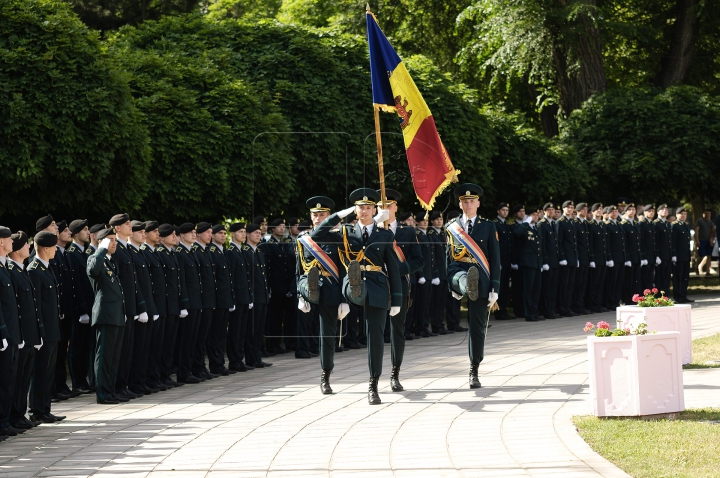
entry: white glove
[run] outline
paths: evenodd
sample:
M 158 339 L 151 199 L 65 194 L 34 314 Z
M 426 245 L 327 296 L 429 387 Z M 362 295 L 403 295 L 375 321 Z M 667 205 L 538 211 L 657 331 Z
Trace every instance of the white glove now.
M 286 298 L 288 298 L 292 297 L 293 293 L 292 292 L 288 292 L 287 294 L 286 292 Z
M 64 314 L 60 314 L 59 318 L 62 320 L 64 320 Z
M 498 295 L 496 292 L 492 291 L 491 291 L 488 298 L 488 308 L 492 307 L 498 299 Z
M 18 349 L 22 349 L 23 348 L 25 344 L 24 340 L 18 345 Z
M 542 266 L 542 270 L 544 271 L 548 271 L 550 268 L 548 264 L 543 264 Z
M 614 261 L 612 260 L 608 260 L 610 261 L 606 261 L 606 266 L 611 268 L 614 267 Z
M 339 320 L 343 320 L 348 313 L 350 312 L 350 308 L 348 304 L 346 303 L 340 303 L 338 307 L 338 318 Z
M 421 277 L 418 279 L 418 283 L 422 285 L 426 283 L 426 281 L 425 277 Z
M 8 343 L 6 339 L 2 339 L 2 349 L 1 347 L 0 352 L 2 352 L 6 350 L 8 346 Z
M 591 261 L 589 265 L 590 268 L 596 268 L 596 265 L 594 261 Z
M 390 316 L 395 316 L 400 313 L 401 307 L 399 306 L 392 306 L 390 309 Z
M 269 291 L 268 294 L 268 299 L 271 299 L 272 295 L 272 291 Z
M 677 262 L 677 258 L 676 256 L 672 256 L 672 262 L 675 263 Z
M 229 312 L 234 312 L 236 308 L 235 304 L 233 307 L 229 309 Z
M 644 266 L 648 265 L 648 261 L 644 259 L 642 260 L 641 261 L 641 266 Z
M 105 238 L 99 243 L 98 250 L 103 248 L 107 250 L 109 250 L 110 240 L 109 238 Z
M 141 323 L 147 323 L 148 321 L 148 315 L 145 311 L 138 316 L 138 321 Z
M 249 310 L 253 308 L 253 303 L 250 303 L 248 306 L 248 308 Z
M 137 314 L 135 317 L 134 315 L 134 320 L 138 320 L 139 316 Z
M 311 308 L 310 304 L 306 302 L 304 298 L 303 297 L 299 297 L 298 302 L 298 309 L 304 313 L 306 313 L 310 312 Z
M 438 278 L 433 278 L 431 282 L 432 285 L 439 285 L 440 283 L 440 279 Z
M 182 309 L 179 316 L 180 318 L 184 318 L 188 316 L 189 315 L 187 310 L 186 309 Z
M 378 224 L 382 223 L 387 220 L 389 219 L 389 211 L 385 209 L 378 207 L 378 212 L 373 219 Z
M 159 315 L 153 315 L 153 321 L 155 321 L 159 319 Z
M 352 206 L 348 208 L 341 211 L 337 212 L 338 217 L 341 219 L 343 219 L 355 211 L 355 206 Z
M 567 266 L 567 260 L 563 260 L 559 262 L 559 265 L 562 266 Z
M 36 350 L 40 350 L 43 345 L 43 340 L 41 337 L 40 341 L 41 340 L 39 345 L 35 345 L 34 347 Z
M 627 267 L 632 267 L 632 263 L 629 261 L 627 261 L 623 264 Z
M 79 321 L 82 324 L 87 324 L 90 322 L 90 318 L 88 314 L 84 314 L 80 316 Z
M 519 268 L 517 264 L 511 264 L 511 270 L 519 270 Z
M 656 265 L 660 265 L 662 262 L 661 258 L 659 257 L 660 256 L 656 257 Z
M 577 263 L 576 267 L 579 267 L 580 265 L 579 259 L 578 261 L 577 259 Z

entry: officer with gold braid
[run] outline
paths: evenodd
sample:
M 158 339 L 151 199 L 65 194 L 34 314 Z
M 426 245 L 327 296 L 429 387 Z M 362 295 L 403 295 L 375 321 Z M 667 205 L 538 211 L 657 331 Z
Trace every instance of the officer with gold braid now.
M 330 216 L 330 211 L 335 205 L 333 200 L 324 196 L 316 196 L 307 200 L 306 204 L 310 211 L 313 229 L 301 232 L 297 240 L 297 270 L 298 308 L 304 313 L 310 313 L 311 304 L 318 306 L 320 319 L 320 360 L 322 370 L 320 388 L 323 394 L 332 394 L 329 378 L 334 366 L 335 341 L 337 337 L 337 320 L 345 317 L 349 311 L 348 303 L 343 303 L 342 282 L 345 272 L 340 260 L 338 247 L 342 246 L 342 240 L 335 233 L 329 234 L 319 226 Z
M 491 221 L 480 217 L 477 213 L 483 191 L 480 186 L 467 182 L 456 187 L 455 195 L 464 214 L 447 224 L 446 228 L 450 245 L 451 262 L 448 267 L 448 280 L 454 297 L 459 300 L 466 294 L 468 298 L 469 355 L 471 366 L 469 376 L 470 388 L 481 388 L 478 376 L 478 367 L 484 356 L 484 344 L 489 311 L 497 301 L 500 284 L 500 254 L 498 236 L 495 226 Z
M 393 248 L 393 234 L 389 231 L 378 228 L 378 224 L 389 217 L 387 211 L 383 210 L 374 218 L 376 203 L 380 201 L 380 195 L 370 188 L 361 188 L 350 193 L 350 201 L 355 205 L 326 218 L 313 233 L 313 240 L 339 244 L 340 258 L 347 272 L 342 285 L 343 294 L 349 301 L 364 308 L 368 345 L 369 379 L 368 402 L 372 405 L 381 403 L 378 391 L 378 380 L 382 372 L 382 361 L 384 349 L 384 332 L 386 312 L 389 308 L 391 318 L 401 312 L 402 290 L 397 258 Z M 358 224 L 343 224 L 339 233 L 331 232 L 339 223 L 353 211 L 357 216 Z

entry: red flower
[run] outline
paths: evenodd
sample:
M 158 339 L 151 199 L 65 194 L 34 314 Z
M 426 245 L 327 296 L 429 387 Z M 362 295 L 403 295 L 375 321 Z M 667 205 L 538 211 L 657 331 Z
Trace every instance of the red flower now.
M 584 328 L 584 330 L 586 333 L 590 331 L 594 328 L 594 326 L 591 322 L 587 322 Z
M 643 293 L 643 295 L 647 296 L 647 295 L 651 294 L 651 290 L 649 289 L 645 289 Z
M 640 301 L 641 300 L 641 296 L 640 298 L 639 294 L 634 294 L 632 298 L 632 301 L 636 303 Z
M 597 327 L 601 329 L 610 329 L 610 326 L 607 322 L 601 321 L 599 323 L 598 321 Z
M 669 300 L 667 296 L 663 296 L 662 299 L 667 301 L 668 300 Z
M 656 294 L 658 293 L 658 289 L 657 288 L 653 288 L 652 291 L 655 295 Z

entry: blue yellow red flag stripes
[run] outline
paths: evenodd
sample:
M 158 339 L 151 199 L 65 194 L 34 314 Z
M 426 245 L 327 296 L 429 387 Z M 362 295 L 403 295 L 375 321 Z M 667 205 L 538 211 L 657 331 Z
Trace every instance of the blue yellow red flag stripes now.
M 335 263 L 329 255 L 323 251 L 321 247 L 307 234 L 299 236 L 298 240 L 313 256 L 324 269 L 339 283 L 340 281 L 339 269 Z
M 453 235 L 453 237 L 461 243 L 478 263 L 485 274 L 490 278 L 490 270 L 489 263 L 483 251 L 466 231 L 457 222 L 453 222 L 445 228 Z
M 452 182 L 457 182 L 457 173 L 439 136 L 433 116 L 401 59 L 397 54 L 381 30 L 373 14 L 369 11 L 366 16 L 370 62 L 373 100 L 374 106 L 388 112 L 394 112 L 398 114 L 406 148 L 406 154 L 415 192 L 423 208 L 430 210 L 437 196 Z

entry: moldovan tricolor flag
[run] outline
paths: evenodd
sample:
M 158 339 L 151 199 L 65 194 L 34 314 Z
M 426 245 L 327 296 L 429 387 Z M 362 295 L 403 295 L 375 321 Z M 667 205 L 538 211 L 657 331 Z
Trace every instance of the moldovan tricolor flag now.
M 456 182 L 459 171 L 455 170 L 448 154 L 439 136 L 432 114 L 403 63 L 381 30 L 373 14 L 369 11 L 366 15 L 373 99 L 374 106 L 388 112 L 397 112 L 404 138 L 408 162 L 415 192 L 423 208 L 431 210 L 436 197 L 452 182 Z

